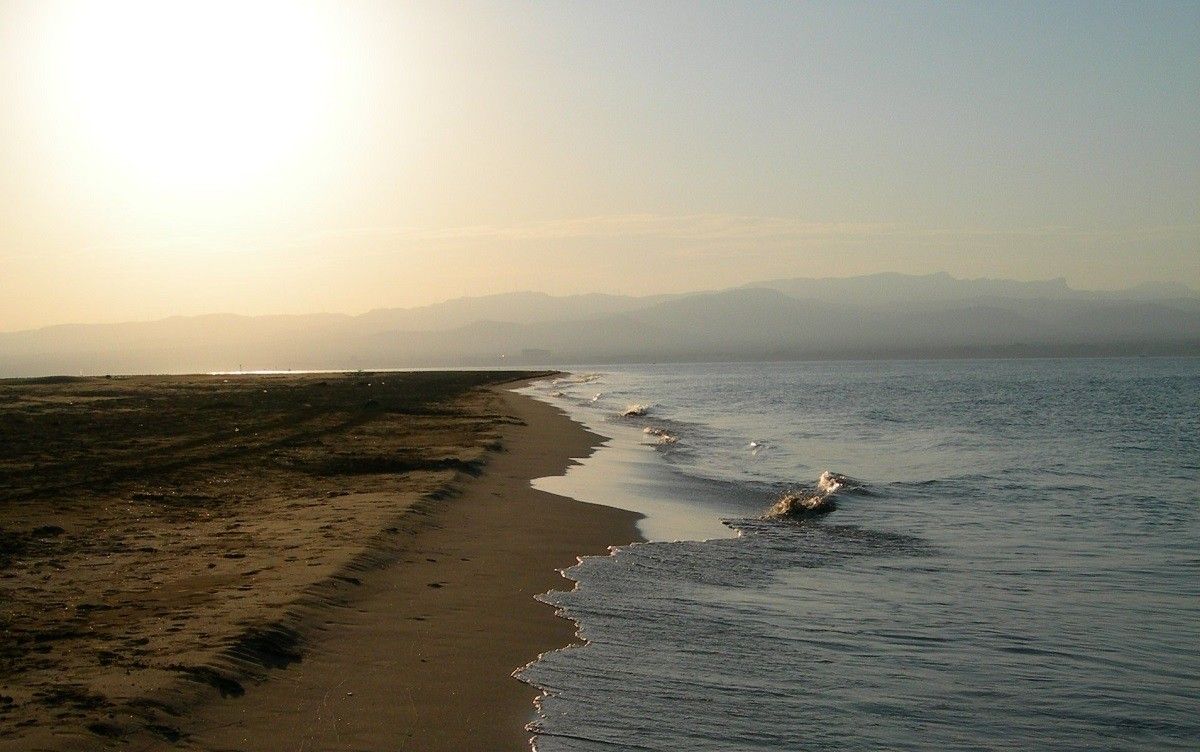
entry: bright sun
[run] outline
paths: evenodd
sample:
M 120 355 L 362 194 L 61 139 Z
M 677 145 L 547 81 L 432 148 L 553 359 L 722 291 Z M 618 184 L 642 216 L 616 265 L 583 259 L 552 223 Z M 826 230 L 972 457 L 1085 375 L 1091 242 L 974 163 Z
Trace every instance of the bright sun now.
M 61 27 L 64 84 L 78 136 L 119 168 L 138 173 L 141 178 L 167 188 L 222 187 L 257 178 L 301 157 L 306 145 L 315 138 L 335 85 L 336 56 L 329 35 L 309 4 L 278 2 L 155 2 L 117 2 L 75 6 Z

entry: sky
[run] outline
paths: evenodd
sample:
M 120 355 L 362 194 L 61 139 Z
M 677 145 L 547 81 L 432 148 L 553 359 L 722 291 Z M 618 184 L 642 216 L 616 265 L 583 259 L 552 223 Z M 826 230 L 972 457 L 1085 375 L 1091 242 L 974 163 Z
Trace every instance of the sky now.
M 68 322 L 124 321 L 213 312 L 253 314 L 362 311 L 514 290 L 643 294 L 717 288 L 770 278 L 842 276 L 888 271 L 1029 279 L 1064 277 L 1076 288 L 1106 289 L 1166 280 L 1200 286 L 1200 3 L 502 2 L 82 2 L 0 1 L 0 332 Z

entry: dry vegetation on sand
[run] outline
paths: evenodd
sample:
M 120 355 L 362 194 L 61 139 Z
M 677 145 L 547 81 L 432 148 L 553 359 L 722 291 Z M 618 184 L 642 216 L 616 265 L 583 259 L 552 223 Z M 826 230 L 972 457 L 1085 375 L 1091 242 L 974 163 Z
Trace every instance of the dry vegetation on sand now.
M 138 737 L 177 741 L 176 717 L 189 702 L 209 695 L 240 695 L 247 681 L 301 657 L 308 611 L 346 597 L 357 583 L 356 573 L 387 564 L 406 534 L 427 523 L 429 507 L 460 472 L 476 473 L 507 418 L 496 410 L 495 395 L 481 388 L 530 374 L 468 372 L 464 373 L 369 373 L 316 375 L 65 378 L 0 381 L 0 748 L 86 747 Z

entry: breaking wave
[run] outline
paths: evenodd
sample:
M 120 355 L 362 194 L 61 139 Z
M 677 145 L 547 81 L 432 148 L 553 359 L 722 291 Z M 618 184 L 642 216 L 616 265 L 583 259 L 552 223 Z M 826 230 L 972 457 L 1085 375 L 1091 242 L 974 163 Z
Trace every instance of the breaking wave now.
M 678 442 L 678 437 L 674 436 L 664 429 L 650 426 L 643 427 L 643 433 L 647 435 L 657 437 L 657 444 L 674 444 Z
M 824 470 L 813 489 L 795 489 L 784 491 L 763 517 L 767 519 L 801 519 L 823 515 L 833 511 L 837 508 L 836 496 L 843 491 L 849 492 L 865 490 L 865 484 L 854 478 Z

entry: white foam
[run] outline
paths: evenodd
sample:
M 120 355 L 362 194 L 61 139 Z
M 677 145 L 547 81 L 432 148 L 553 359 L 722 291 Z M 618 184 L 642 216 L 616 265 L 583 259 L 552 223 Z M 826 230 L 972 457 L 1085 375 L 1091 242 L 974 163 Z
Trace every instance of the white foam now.
M 838 508 L 834 497 L 843 489 L 854 490 L 862 487 L 861 482 L 844 475 L 825 470 L 820 476 L 813 491 L 785 491 L 764 517 L 771 518 L 801 518 L 828 513 Z
M 657 444 L 674 444 L 678 442 L 678 438 L 663 429 L 650 426 L 643 427 L 643 434 L 655 436 L 658 439 Z

